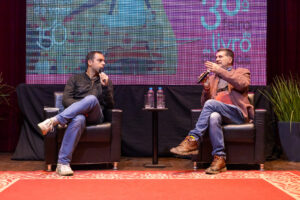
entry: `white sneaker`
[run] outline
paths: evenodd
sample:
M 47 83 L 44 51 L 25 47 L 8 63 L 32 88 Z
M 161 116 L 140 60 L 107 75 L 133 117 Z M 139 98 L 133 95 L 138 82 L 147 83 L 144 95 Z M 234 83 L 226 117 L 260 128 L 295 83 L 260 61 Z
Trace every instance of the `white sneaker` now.
M 58 162 L 57 166 L 56 171 L 60 176 L 72 176 L 74 172 L 72 170 L 69 164 L 59 164 Z
M 43 135 L 45 135 L 50 131 L 54 131 L 54 128 L 56 121 L 54 118 L 49 118 L 38 124 L 38 126 L 40 129 Z

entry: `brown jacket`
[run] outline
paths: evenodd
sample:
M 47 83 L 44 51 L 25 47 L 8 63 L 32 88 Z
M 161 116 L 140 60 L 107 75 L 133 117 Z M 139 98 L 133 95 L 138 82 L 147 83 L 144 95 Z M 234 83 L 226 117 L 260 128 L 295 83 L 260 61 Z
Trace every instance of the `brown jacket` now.
M 243 114 L 246 122 L 250 122 L 248 121 L 254 119 L 254 109 L 252 105 L 250 103 L 248 99 L 248 90 L 250 83 L 250 72 L 248 69 L 242 68 L 233 69 L 229 71 L 225 69 L 221 68 L 215 73 L 218 75 L 223 79 L 227 81 L 228 83 L 228 89 L 231 101 L 232 101 L 233 105 L 239 107 Z M 210 76 L 208 80 L 210 87 L 209 91 L 204 90 L 201 97 L 201 105 L 203 106 L 206 100 L 210 99 L 214 99 L 217 93 L 217 89 L 219 80 L 219 77 L 214 74 L 214 75 Z

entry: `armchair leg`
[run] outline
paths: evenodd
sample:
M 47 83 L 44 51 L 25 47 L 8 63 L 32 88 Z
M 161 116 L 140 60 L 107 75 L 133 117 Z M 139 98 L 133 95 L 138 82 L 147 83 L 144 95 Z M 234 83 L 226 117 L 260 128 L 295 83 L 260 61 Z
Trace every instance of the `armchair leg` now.
M 118 162 L 114 162 L 113 165 L 113 170 L 118 170 Z
M 51 164 L 47 164 L 47 168 L 46 171 L 51 172 L 52 170 L 52 165 Z
M 260 164 L 260 171 L 264 171 L 264 164 Z
M 193 169 L 196 170 L 198 169 L 197 164 L 197 162 L 193 162 Z

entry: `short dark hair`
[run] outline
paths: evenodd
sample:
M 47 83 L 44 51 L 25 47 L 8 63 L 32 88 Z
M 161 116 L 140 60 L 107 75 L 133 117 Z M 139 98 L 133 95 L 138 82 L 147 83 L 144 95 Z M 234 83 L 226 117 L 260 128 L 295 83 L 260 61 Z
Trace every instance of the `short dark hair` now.
M 233 66 L 234 62 L 234 53 L 231 49 L 225 48 L 221 48 L 217 50 L 217 52 L 224 51 L 226 52 L 226 56 L 228 56 L 232 58 L 232 63 L 231 63 Z
M 101 51 L 90 51 L 87 55 L 85 60 L 86 66 L 87 69 L 88 67 L 88 62 L 89 60 L 93 60 L 94 58 L 94 56 L 96 53 L 104 55 Z

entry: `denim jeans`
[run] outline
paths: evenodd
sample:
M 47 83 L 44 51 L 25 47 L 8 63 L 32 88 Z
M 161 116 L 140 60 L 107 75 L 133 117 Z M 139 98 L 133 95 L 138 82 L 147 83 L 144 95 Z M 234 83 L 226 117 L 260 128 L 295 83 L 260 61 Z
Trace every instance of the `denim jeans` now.
M 242 113 L 238 107 L 233 105 L 225 104 L 219 101 L 213 100 L 212 99 L 206 101 L 196 124 L 195 128 L 189 132 L 189 135 L 195 137 L 196 139 L 201 141 L 208 127 L 209 131 L 209 135 L 211 143 L 213 148 L 212 155 L 217 155 L 226 158 L 224 141 L 224 137 L 221 125 L 224 123 L 230 123 L 239 124 L 244 123 L 244 117 Z
M 56 117 L 60 125 L 64 126 L 68 123 L 64 136 L 59 153 L 58 159 L 58 163 L 63 164 L 69 164 L 71 161 L 73 152 L 78 143 L 79 140 L 86 126 L 86 123 L 91 124 L 97 124 L 103 122 L 104 118 L 101 107 L 97 98 L 93 95 L 89 95 L 81 100 L 72 104 L 59 114 Z

